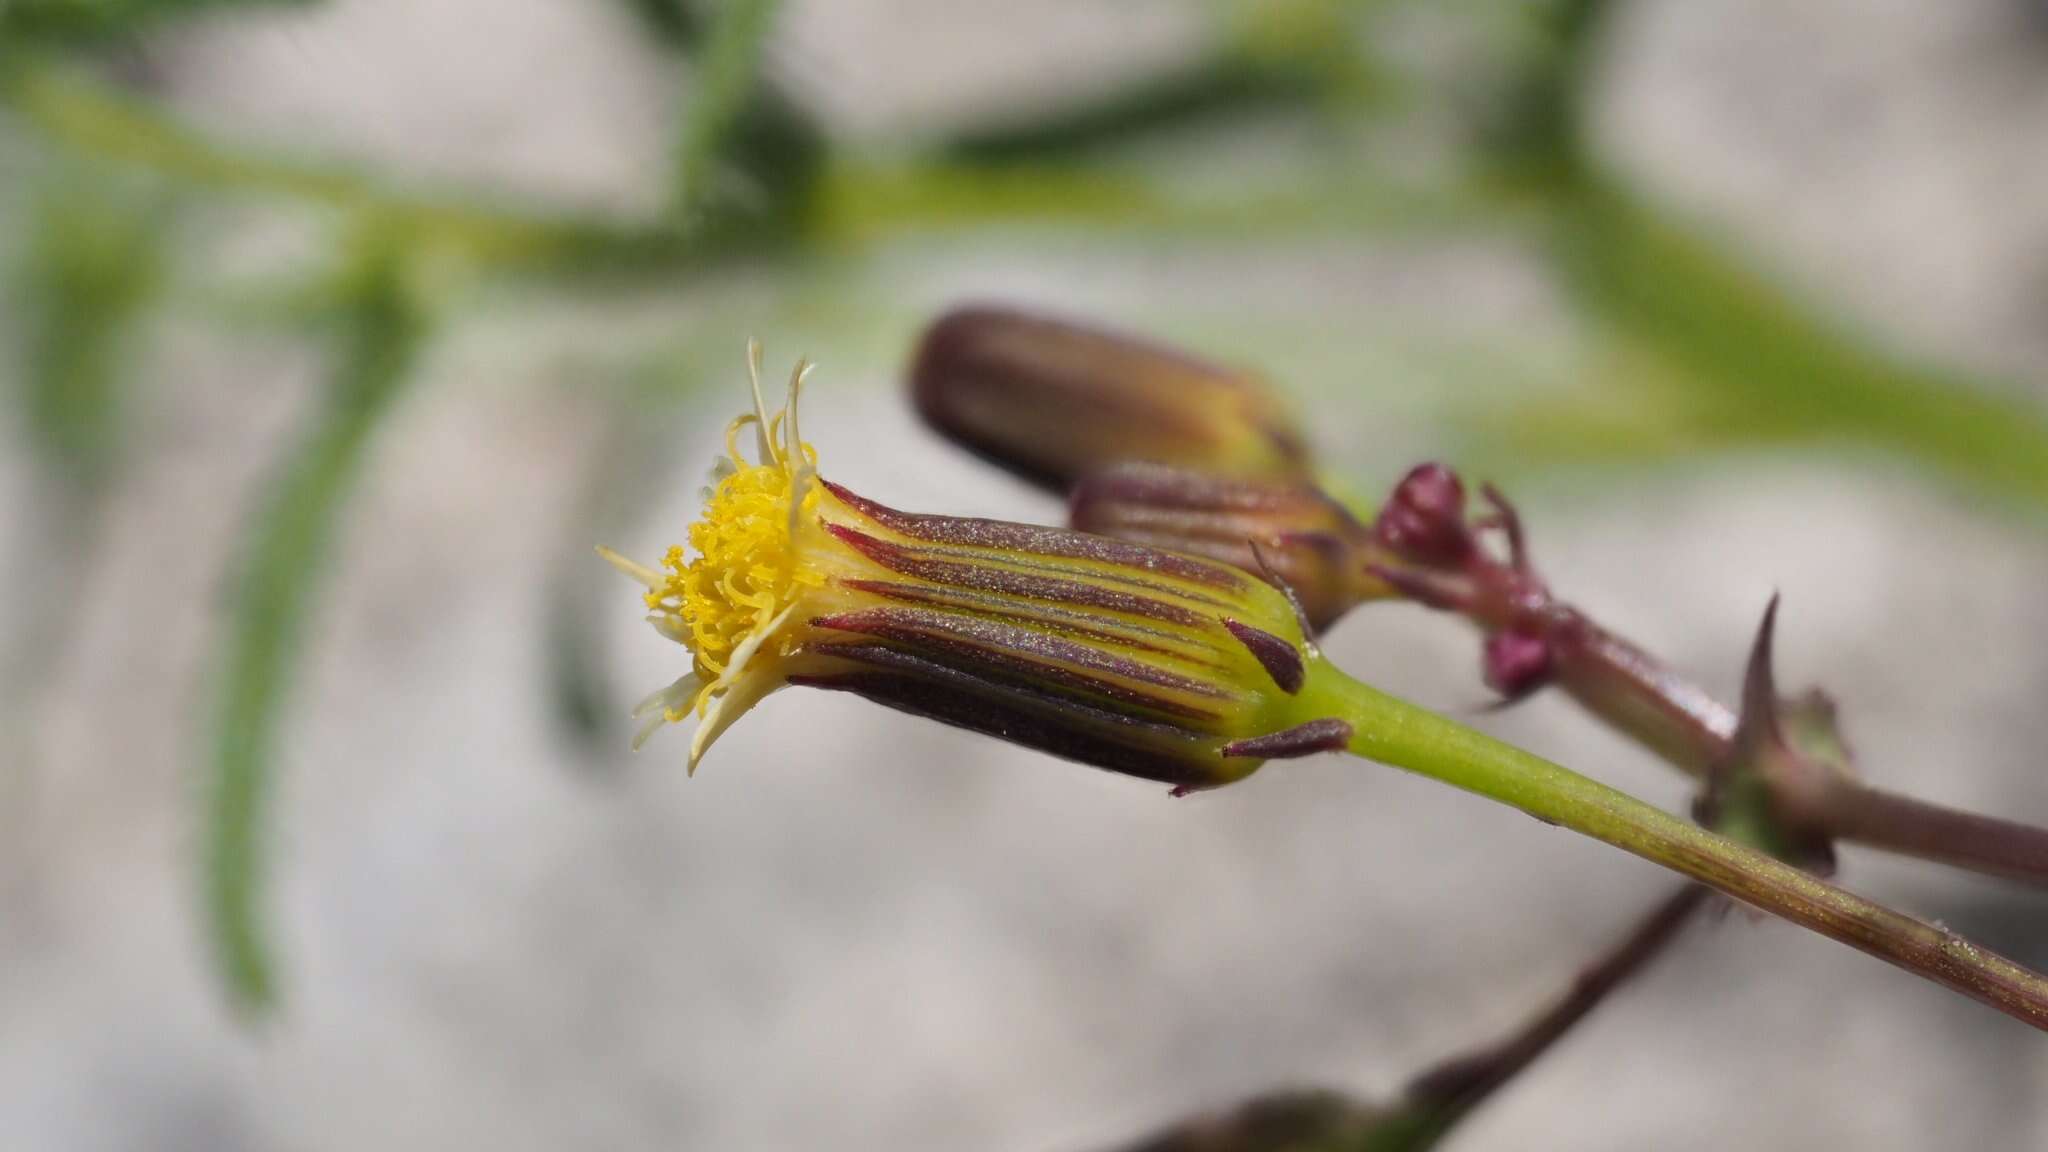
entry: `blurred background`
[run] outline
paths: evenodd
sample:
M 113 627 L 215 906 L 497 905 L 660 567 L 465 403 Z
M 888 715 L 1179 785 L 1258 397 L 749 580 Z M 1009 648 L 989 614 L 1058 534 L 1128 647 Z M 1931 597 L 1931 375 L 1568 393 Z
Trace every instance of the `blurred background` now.
M 1387 1094 L 1428 1062 L 1508 1027 L 1664 888 L 1652 868 L 1441 787 L 1334 757 L 1271 768 L 1240 787 L 1188 799 L 820 693 L 783 693 L 730 733 L 693 781 L 676 732 L 630 756 L 628 707 L 676 666 L 593 543 L 648 557 L 680 538 L 726 420 L 742 405 L 744 339 L 821 361 L 804 422 L 834 478 L 899 507 L 1053 522 L 1059 503 L 972 461 L 915 422 L 901 385 L 921 325 L 956 302 L 1009 301 L 1147 334 L 1273 379 L 1344 483 L 1370 498 L 1420 459 L 1443 458 L 1515 492 L 1555 586 L 1729 699 L 1766 597 L 1781 590 L 1780 681 L 1832 690 L 1871 780 L 1948 803 L 2048 822 L 2048 410 L 2048 7 L 2035 0 L 1289 0 L 1285 3 L 567 0 L 0 0 L 0 1146 L 23 1149 L 1103 1149 L 1199 1108 L 1286 1086 Z M 1817 937 L 1736 915 L 1700 929 L 1452 1138 L 1457 1149 L 2048 1147 L 2048 1045 L 2013 1023 Z M 1484 716 L 1475 640 L 1456 621 L 1380 605 L 1346 619 L 1327 648 L 1365 677 L 1663 804 L 1685 803 L 1684 780 L 1555 698 Z M 2039 966 L 2048 965 L 2048 900 L 2012 886 L 1847 850 L 1846 882 Z

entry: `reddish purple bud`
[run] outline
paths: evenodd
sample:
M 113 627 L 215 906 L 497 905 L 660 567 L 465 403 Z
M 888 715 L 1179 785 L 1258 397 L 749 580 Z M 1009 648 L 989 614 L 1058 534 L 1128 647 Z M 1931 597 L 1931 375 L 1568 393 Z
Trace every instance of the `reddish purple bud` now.
M 1299 476 L 1305 471 L 1305 449 L 1278 401 L 1262 381 L 1126 336 L 1001 308 L 971 307 L 947 313 L 925 331 L 909 377 L 914 401 L 925 421 L 956 442 L 1037 483 L 1061 492 L 1088 472 L 1128 461 L 1161 462 L 1238 475 Z
M 1477 552 L 1477 542 L 1465 516 L 1465 489 L 1457 474 L 1445 465 L 1431 462 L 1415 467 L 1401 480 L 1381 510 L 1373 529 L 1375 538 L 1394 553 L 1410 561 L 1433 566 L 1461 565 Z
M 1483 674 L 1486 685 L 1510 701 L 1521 699 L 1541 688 L 1548 682 L 1553 669 L 1553 659 L 1550 646 L 1543 637 L 1515 630 L 1495 632 L 1486 639 L 1483 652 Z

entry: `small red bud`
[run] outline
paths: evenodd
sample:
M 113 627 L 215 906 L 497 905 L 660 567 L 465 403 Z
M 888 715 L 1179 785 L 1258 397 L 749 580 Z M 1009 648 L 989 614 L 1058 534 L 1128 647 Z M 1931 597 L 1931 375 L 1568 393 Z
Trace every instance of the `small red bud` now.
M 1374 536 L 1392 552 L 1413 562 L 1435 566 L 1461 565 L 1477 551 L 1477 543 L 1465 516 L 1465 489 L 1457 474 L 1445 465 L 1431 462 L 1416 466 L 1402 479 L 1382 509 L 1374 525 Z

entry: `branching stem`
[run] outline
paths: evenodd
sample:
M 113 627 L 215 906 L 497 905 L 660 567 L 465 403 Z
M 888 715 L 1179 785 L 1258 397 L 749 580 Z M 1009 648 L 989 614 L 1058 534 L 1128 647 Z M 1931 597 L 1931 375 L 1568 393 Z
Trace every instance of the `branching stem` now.
M 1706 888 L 1689 883 L 1658 902 L 1621 941 L 1580 970 L 1564 994 L 1503 1039 L 1438 1065 L 1410 1083 L 1403 1100 L 1407 1109 L 1421 1114 L 1431 1134 L 1442 1134 L 1536 1060 L 1616 989 L 1657 958 L 1711 895 Z
M 1543 821 L 1587 835 L 1661 865 L 1749 905 L 1801 925 L 2000 1010 L 2039 1029 L 2048 1030 L 2048 978 L 1975 945 L 1949 931 L 1898 913 L 1574 772 L 1366 686 L 1318 658 L 1301 699 L 1305 714 L 1341 717 L 1353 726 L 1349 749 L 1360 756 L 1421 774 L 1509 805 Z
M 1488 635 L 1511 632 L 1540 639 L 1551 659 L 1550 680 L 1594 715 L 1702 782 L 1736 751 L 1740 715 L 1640 647 L 1610 631 L 1579 610 L 1555 597 L 1522 557 L 1504 564 L 1475 549 L 1466 561 L 1446 572 L 1395 565 L 1389 572 L 1411 597 L 1462 616 Z M 1806 830 L 1827 840 L 1851 842 L 2048 888 L 2048 829 L 1969 813 L 1878 789 L 1845 774 L 1777 782 Z M 1520 537 L 1513 508 L 1493 493 L 1503 525 Z

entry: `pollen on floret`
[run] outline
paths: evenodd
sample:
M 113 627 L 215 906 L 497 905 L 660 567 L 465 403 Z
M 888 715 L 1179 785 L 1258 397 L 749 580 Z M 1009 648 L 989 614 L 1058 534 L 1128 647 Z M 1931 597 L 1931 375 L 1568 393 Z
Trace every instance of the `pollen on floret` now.
M 688 530 L 689 550 L 673 546 L 663 558 L 663 584 L 647 593 L 648 608 L 677 622 L 696 658 L 698 674 L 708 686 L 726 673 L 733 654 L 746 640 L 767 627 L 801 588 L 822 585 L 824 577 L 802 562 L 796 551 L 790 508 L 795 501 L 799 516 L 814 510 L 819 496 L 815 486 L 800 496 L 791 491 L 798 478 L 779 461 L 755 465 L 736 458 L 737 467 L 716 484 L 698 520 Z
M 642 565 L 601 547 L 603 557 L 643 587 L 648 623 L 692 654 L 691 669 L 642 701 L 632 714 L 642 722 L 634 748 L 664 724 L 680 722 L 694 713 L 699 721 L 691 743 L 689 765 L 692 773 L 709 745 L 741 715 L 788 680 L 789 660 L 800 647 L 799 623 L 811 615 L 802 608 L 808 593 L 828 583 L 814 556 L 805 556 L 823 489 L 817 475 L 815 451 L 800 438 L 797 401 L 811 365 L 800 360 L 791 376 L 785 405 L 771 415 L 760 393 L 760 346 L 750 341 L 748 355 L 753 408 L 727 426 L 725 455 L 716 465 L 701 515 L 687 528 L 686 543 L 668 548 L 658 569 Z M 742 433 L 752 429 L 752 452 L 741 450 Z
M 732 717 L 719 718 L 733 702 L 741 712 L 776 682 L 777 664 L 793 641 L 780 633 L 802 591 L 823 585 L 825 577 L 799 556 L 797 532 L 820 498 L 814 450 L 798 436 L 796 402 L 809 365 L 801 361 L 792 376 L 787 404 L 771 416 L 761 398 L 759 345 L 749 344 L 749 362 L 754 408 L 727 426 L 725 456 L 718 461 L 701 515 L 687 529 L 686 544 L 668 548 L 657 571 L 600 548 L 610 562 L 644 586 L 648 620 L 661 634 L 692 652 L 692 670 L 648 698 L 634 712 L 644 723 L 635 747 L 663 723 L 679 722 L 694 712 L 702 721 L 692 748 L 692 768 L 708 742 Z M 741 434 L 753 429 L 752 459 L 741 449 Z

